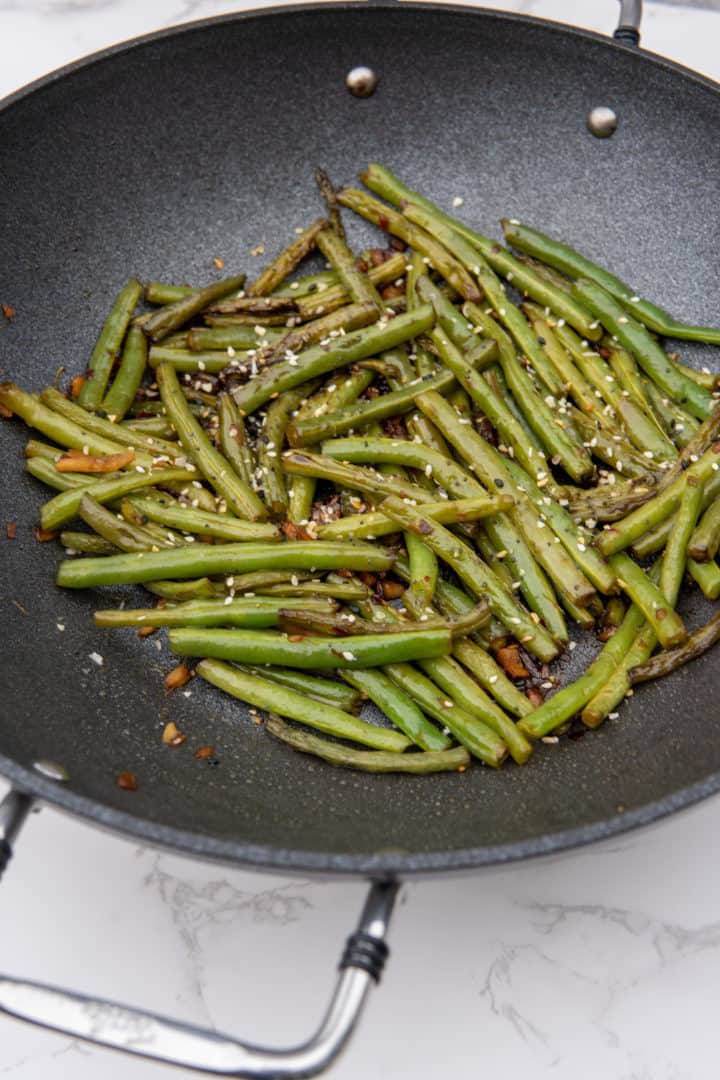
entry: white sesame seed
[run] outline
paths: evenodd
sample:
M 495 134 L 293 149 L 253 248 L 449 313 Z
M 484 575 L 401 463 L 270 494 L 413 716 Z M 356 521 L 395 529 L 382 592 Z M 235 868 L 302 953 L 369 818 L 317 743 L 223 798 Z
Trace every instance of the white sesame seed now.
M 104 659 L 102 655 L 96 652 L 91 652 L 89 655 L 89 659 L 98 666 L 103 666 L 104 662 Z

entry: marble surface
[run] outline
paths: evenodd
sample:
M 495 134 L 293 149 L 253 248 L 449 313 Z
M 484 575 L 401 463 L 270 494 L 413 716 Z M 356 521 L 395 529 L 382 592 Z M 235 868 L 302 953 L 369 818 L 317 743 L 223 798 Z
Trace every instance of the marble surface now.
M 406 884 L 391 935 L 393 955 L 381 988 L 373 997 L 360 1032 L 332 1074 L 339 1080 L 450 1076 L 468 1080 L 489 1071 L 502 1080 L 523 1076 L 532 1080 L 716 1080 L 716 1003 L 720 981 L 720 865 L 714 858 L 720 826 L 720 802 L 716 799 L 643 832 L 569 855 L 473 876 Z M 309 1034 L 324 1006 L 337 956 L 361 905 L 364 887 L 356 881 L 320 882 L 233 871 L 147 850 L 46 810 L 31 817 L 0 893 L 2 970 L 107 996 L 262 1041 L 286 1045 Z M 0 0 L 0 95 L 89 51 L 174 22 L 237 10 L 237 0 Z M 159 1066 L 109 1053 L 0 1018 L 0 1076 L 18 1080 L 155 1080 L 173 1075 Z M 647 3 L 644 45 L 720 79 L 720 13 L 706 8 Z M 615 5 L 564 0 L 496 0 L 494 6 L 574 22 L 603 31 L 611 30 Z

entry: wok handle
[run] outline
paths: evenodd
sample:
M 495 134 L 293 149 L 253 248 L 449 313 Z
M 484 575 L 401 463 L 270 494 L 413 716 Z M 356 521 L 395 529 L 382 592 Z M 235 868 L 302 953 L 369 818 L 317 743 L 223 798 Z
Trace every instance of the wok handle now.
M 639 45 L 640 35 L 640 28 L 642 17 L 642 0 L 620 0 L 620 13 L 618 25 L 613 35 L 614 40 L 635 46 Z
M 378 982 L 389 951 L 385 940 L 399 886 L 397 881 L 372 882 L 355 932 L 349 936 L 339 964 L 340 971 L 327 1011 L 316 1033 L 299 1046 L 283 1050 L 265 1048 L 147 1012 L 49 986 L 0 975 L 0 1012 L 83 1040 L 136 1055 L 215 1075 L 263 1080 L 310 1077 L 328 1068 L 346 1045 L 358 1021 L 372 985 Z M 31 805 L 30 797 L 11 790 L 0 805 L 0 842 L 6 858 L 0 858 L 0 871 L 9 857 L 11 846 Z

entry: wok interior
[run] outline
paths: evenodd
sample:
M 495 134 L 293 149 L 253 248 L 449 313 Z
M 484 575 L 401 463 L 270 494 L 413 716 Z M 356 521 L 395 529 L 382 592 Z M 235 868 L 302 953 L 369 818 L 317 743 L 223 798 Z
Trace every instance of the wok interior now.
M 720 99 L 707 85 L 609 43 L 516 19 L 430 7 L 344 10 L 322 7 L 226 20 L 164 36 L 90 64 L 7 106 L 0 114 L 2 213 L 0 217 L 0 299 L 15 306 L 17 318 L 0 329 L 3 372 L 33 390 L 50 383 L 61 364 L 71 374 L 82 370 L 112 297 L 130 275 L 198 284 L 214 276 L 213 257 L 223 258 L 228 272 L 259 269 L 264 257 L 249 254 L 260 243 L 269 258 L 319 212 L 312 171 L 322 163 L 337 183 L 350 183 L 369 160 L 380 161 L 446 208 L 461 195 L 463 219 L 499 237 L 499 216 L 517 216 L 569 241 L 687 320 L 713 323 L 718 268 L 717 219 L 720 179 L 714 154 Z M 2 544 L 3 658 L 1 747 L 5 771 L 48 757 L 67 766 L 71 782 L 56 795 L 115 825 L 228 858 L 338 869 L 464 865 L 544 849 L 569 829 L 587 829 L 652 803 L 647 816 L 669 809 L 681 788 L 713 780 L 720 767 L 720 739 L 714 734 L 714 654 L 661 684 L 644 687 L 604 728 L 579 740 L 539 747 L 528 766 L 414 778 L 353 774 L 297 754 L 269 739 L 238 704 L 196 679 L 188 696 L 165 697 L 161 681 L 172 660 L 131 630 L 111 633 L 93 628 L 91 611 L 120 600 L 120 592 L 60 593 L 52 584 L 59 546 L 37 544 L 29 534 L 46 491 L 22 474 L 23 427 L 2 423 L 3 517 L 18 522 L 17 540 Z M 611 104 L 621 119 L 614 138 L 596 141 L 585 129 L 585 114 L 596 104 Z M 357 100 L 344 89 L 346 71 L 359 63 L 372 65 L 381 81 L 374 98 Z M 171 717 L 188 740 L 176 751 L 161 745 L 160 728 Z M 121 791 L 113 780 L 125 768 L 138 774 L 138 792 Z M 192 758 L 192 747 L 214 744 L 216 767 Z M 370 234 L 345 214 L 353 243 L 360 247 Z M 682 347 L 683 358 L 706 363 L 702 347 Z M 588 661 L 582 645 L 573 655 L 574 669 Z M 87 658 L 92 651 L 105 658 L 101 668 Z

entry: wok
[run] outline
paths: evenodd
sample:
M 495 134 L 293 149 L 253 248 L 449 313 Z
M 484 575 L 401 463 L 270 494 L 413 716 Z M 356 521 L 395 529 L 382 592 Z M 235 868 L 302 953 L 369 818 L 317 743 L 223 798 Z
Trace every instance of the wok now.
M 322 163 L 337 183 L 347 183 L 370 160 L 380 161 L 444 206 L 461 194 L 464 218 L 489 232 L 502 214 L 517 215 L 569 241 L 690 322 L 711 323 L 717 316 L 720 92 L 711 82 L 636 48 L 640 4 L 624 4 L 617 40 L 527 18 L 458 7 L 385 2 L 289 7 L 212 20 L 145 37 L 62 70 L 9 98 L 0 109 L 0 299 L 13 304 L 17 317 L 0 332 L 3 373 L 37 389 L 49 382 L 58 366 L 81 371 L 110 300 L 127 278 L 203 281 L 218 254 L 229 268 L 248 267 L 260 242 L 270 255 L 286 243 L 292 226 L 310 220 L 313 168 Z M 0 770 L 14 785 L 0 812 L 0 870 L 32 799 L 37 798 L 147 842 L 233 863 L 281 870 L 369 876 L 374 881 L 357 932 L 349 940 L 333 1002 L 319 1032 L 297 1051 L 269 1052 L 136 1012 L 10 978 L 0 978 L 0 1009 L 120 1049 L 219 1073 L 247 1076 L 309 1075 L 327 1066 L 346 1040 L 387 951 L 383 940 L 400 876 L 483 866 L 565 849 L 648 822 L 719 790 L 720 740 L 712 734 L 715 659 L 711 654 L 659 685 L 648 685 L 623 707 L 620 718 L 585 739 L 542 748 L 526 767 L 419 778 L 348 774 L 294 753 L 266 737 L 238 705 L 202 684 L 172 702 L 172 719 L 221 751 L 218 769 L 201 768 L 190 754 L 167 753 L 156 734 L 168 710 L 159 675 L 170 662 L 131 634 L 105 638 L 92 624 L 93 595 L 61 593 L 51 584 L 58 551 L 29 538 L 43 493 L 22 472 L 20 425 L 0 427 L 4 517 L 18 522 L 18 540 L 3 545 Z M 347 93 L 346 74 L 363 63 L 380 77 L 376 94 L 363 99 Z M 620 121 L 612 138 L 594 138 L 585 121 L 596 106 L 611 106 Z M 139 775 L 139 789 L 130 795 L 113 782 L 124 768 Z M 703 347 L 683 345 L 684 360 L 707 364 Z M 359 248 L 369 233 L 352 221 L 351 241 Z M 105 656 L 102 669 L 87 660 L 92 651 Z M 578 668 L 587 661 L 582 645 L 574 654 Z

